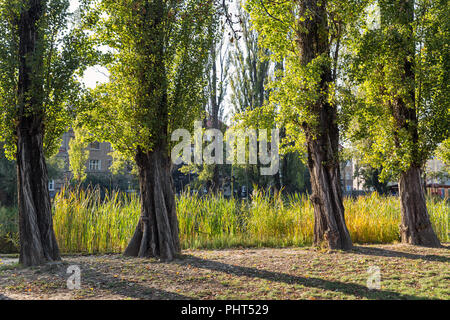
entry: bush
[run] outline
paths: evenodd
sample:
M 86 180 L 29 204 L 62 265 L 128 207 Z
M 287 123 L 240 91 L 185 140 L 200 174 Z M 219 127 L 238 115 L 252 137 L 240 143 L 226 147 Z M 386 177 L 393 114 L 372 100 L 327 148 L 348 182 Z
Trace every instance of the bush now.
M 0 207 L 0 253 L 17 253 L 19 246 L 18 223 L 18 213 L 16 208 L 12 208 Z

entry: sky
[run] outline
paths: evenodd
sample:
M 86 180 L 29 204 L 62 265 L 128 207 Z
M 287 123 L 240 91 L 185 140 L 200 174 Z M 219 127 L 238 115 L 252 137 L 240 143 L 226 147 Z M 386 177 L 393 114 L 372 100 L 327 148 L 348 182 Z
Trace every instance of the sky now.
M 98 83 L 103 83 L 108 81 L 108 73 L 106 69 L 102 67 L 98 66 L 94 67 L 91 67 L 86 70 L 83 78 L 82 81 L 88 88 L 94 88 L 97 84 Z M 70 13 L 74 11 L 78 8 L 79 4 L 78 0 L 70 0 L 70 9 L 69 7 Z

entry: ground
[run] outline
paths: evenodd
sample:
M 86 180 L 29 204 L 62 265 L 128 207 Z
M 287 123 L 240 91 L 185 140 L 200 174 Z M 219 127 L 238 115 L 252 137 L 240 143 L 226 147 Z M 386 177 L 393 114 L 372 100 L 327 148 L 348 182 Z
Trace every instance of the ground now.
M 22 268 L 18 266 L 14 257 L 8 256 L 0 257 L 0 299 L 270 299 L 314 299 L 450 299 L 450 244 L 438 249 L 433 249 L 397 244 L 384 245 L 357 246 L 350 252 L 328 251 L 311 248 L 218 250 L 214 251 L 192 250 L 183 251 L 183 255 L 173 262 L 164 263 L 151 259 L 126 258 L 120 255 L 74 256 L 63 256 L 63 262 L 34 268 Z M 81 290 L 71 290 L 67 289 L 67 267 L 77 264 L 81 270 Z M 369 290 L 367 284 L 369 267 L 380 267 L 380 288 Z

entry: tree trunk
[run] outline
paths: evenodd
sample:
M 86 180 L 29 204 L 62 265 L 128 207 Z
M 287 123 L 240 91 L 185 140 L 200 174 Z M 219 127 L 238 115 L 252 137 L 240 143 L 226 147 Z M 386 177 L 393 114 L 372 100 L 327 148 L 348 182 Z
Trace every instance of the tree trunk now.
M 402 242 L 414 245 L 419 245 L 429 247 L 441 247 L 440 242 L 433 229 L 428 213 L 426 205 L 426 201 L 422 186 L 419 167 L 410 167 L 407 171 L 402 174 L 399 181 L 399 190 L 401 202 L 402 217 L 401 228 L 401 236 Z
M 61 260 L 59 250 L 53 228 L 51 204 L 48 188 L 48 182 L 47 169 L 44 156 L 43 147 L 43 134 L 27 127 L 28 121 L 22 120 L 18 133 L 17 156 L 18 198 L 19 212 L 20 256 L 19 262 L 25 266 L 41 265 L 47 262 Z
M 317 246 L 325 245 L 331 249 L 340 249 L 347 250 L 352 248 L 352 242 L 345 221 L 344 208 L 342 200 L 342 195 L 338 153 L 338 139 L 337 126 L 335 122 L 335 109 L 328 105 L 323 107 L 321 121 L 320 134 L 314 138 L 308 135 L 307 141 L 308 147 L 308 162 L 312 191 L 311 200 L 314 206 L 314 215 L 315 219 L 314 234 L 314 244 Z M 330 127 L 334 127 L 334 130 L 328 130 L 327 125 L 328 122 Z
M 43 6 L 40 0 L 31 0 L 22 8 L 18 25 L 19 39 L 19 54 L 20 58 L 18 87 L 19 111 L 16 133 L 17 137 L 17 162 L 18 196 L 19 216 L 20 252 L 19 262 L 25 266 L 40 265 L 50 261 L 61 260 L 53 229 L 51 205 L 48 187 L 48 179 L 43 147 L 44 132 L 42 98 L 42 75 L 43 54 L 38 43 L 42 38 L 38 30 L 39 19 L 43 14 Z
M 158 150 L 147 152 L 139 151 L 136 157 L 136 162 L 139 169 L 139 178 L 141 198 L 141 216 L 137 226 L 133 237 L 125 251 L 124 255 L 143 258 L 152 257 L 159 258 L 163 261 L 172 261 L 181 251 L 179 240 L 179 230 L 176 212 L 176 205 L 171 176 L 171 165 L 170 160 L 166 153 Z
M 220 131 L 219 124 L 219 103 L 217 95 L 217 69 L 216 52 L 217 50 L 215 41 L 213 41 L 212 50 L 211 48 L 212 69 L 211 92 L 210 102 L 211 104 L 211 111 L 210 118 L 212 121 L 212 128 Z M 213 174 L 211 182 L 211 190 L 214 194 L 218 194 L 220 187 L 220 180 L 219 167 L 217 164 L 213 164 Z
M 312 193 L 311 197 L 314 207 L 315 222 L 314 233 L 314 245 L 319 246 L 324 244 L 331 249 L 352 249 L 352 242 L 345 221 L 339 165 L 339 132 L 337 124 L 337 117 L 336 108 L 328 103 L 327 97 L 329 89 L 329 85 L 332 81 L 331 65 L 323 65 L 320 86 L 322 95 L 315 103 L 310 106 L 310 111 L 316 118 L 316 123 L 301 123 L 306 134 L 308 150 L 308 163 L 311 179 Z M 299 9 L 299 14 L 302 18 L 299 22 L 300 31 L 297 39 L 301 63 L 306 66 L 320 56 L 330 56 L 330 50 L 328 26 L 326 7 L 320 0 L 306 0 L 301 2 Z

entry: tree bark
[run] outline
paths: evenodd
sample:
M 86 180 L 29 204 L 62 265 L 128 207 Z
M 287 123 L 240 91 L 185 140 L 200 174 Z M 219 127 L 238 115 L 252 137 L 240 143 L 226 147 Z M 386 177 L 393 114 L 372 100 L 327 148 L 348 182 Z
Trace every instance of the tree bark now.
M 39 20 L 43 13 L 43 4 L 37 0 L 30 0 L 21 11 L 18 28 L 20 41 L 19 48 L 20 61 L 18 89 L 19 105 L 19 113 L 16 130 L 17 142 L 17 163 L 19 222 L 20 246 L 21 244 L 19 262 L 25 266 L 41 265 L 47 262 L 60 260 L 59 250 L 53 229 L 52 215 L 50 197 L 48 189 L 48 178 L 43 147 L 44 129 L 43 121 L 44 113 L 42 102 L 42 87 L 39 79 L 43 58 L 42 50 L 37 42 L 42 39 L 37 27 Z
M 325 245 L 332 249 L 340 249 L 347 250 L 352 248 L 352 242 L 345 222 L 344 205 L 343 207 L 338 151 L 339 146 L 338 141 L 338 129 L 337 129 L 335 108 L 325 104 L 322 109 L 321 120 L 321 124 L 319 128 L 320 134 L 314 137 L 307 133 L 308 157 L 308 162 L 312 191 L 311 200 L 314 206 L 315 225 L 314 228 L 314 244 L 317 246 Z
M 170 160 L 166 153 L 158 150 L 154 151 L 146 152 L 139 151 L 136 157 L 136 162 L 139 168 L 139 177 L 141 197 L 141 216 L 137 226 L 133 237 L 125 251 L 124 255 L 143 258 L 152 257 L 159 258 L 164 261 L 172 261 L 181 251 L 179 240 L 179 230 L 176 212 L 176 205 L 171 174 L 171 165 Z
M 48 262 L 61 260 L 57 243 L 53 228 L 51 204 L 48 188 L 48 182 L 47 169 L 44 156 L 43 147 L 43 134 L 36 128 L 31 128 L 27 126 L 30 122 L 22 118 L 18 132 L 17 155 L 18 197 L 19 213 L 20 255 L 19 262 L 25 266 L 31 266 L 44 264 Z
M 402 217 L 401 228 L 401 240 L 404 243 L 429 247 L 440 247 L 441 245 L 439 240 L 434 231 L 427 211 L 425 195 L 423 191 L 420 173 L 420 167 L 416 167 L 412 166 L 405 172 L 401 176 L 399 182 L 399 190 L 401 202 Z
M 332 249 L 341 249 L 346 250 L 352 248 L 352 242 L 345 222 L 344 207 L 342 201 L 342 195 L 339 162 L 339 132 L 337 122 L 337 109 L 329 103 L 327 97 L 329 89 L 329 85 L 332 81 L 332 75 L 331 66 L 322 66 L 322 71 L 320 87 L 322 94 L 321 98 L 314 104 L 310 106 L 310 110 L 316 119 L 316 124 L 306 123 L 301 124 L 306 133 L 308 152 L 308 163 L 311 179 L 312 193 L 311 197 L 314 207 L 315 222 L 314 233 L 314 244 L 318 246 L 325 245 Z M 305 0 L 300 3 L 300 16 L 307 19 L 299 19 L 299 29 L 297 41 L 299 49 L 301 63 L 306 66 L 320 56 L 330 56 L 330 49 L 326 5 L 316 0 Z

